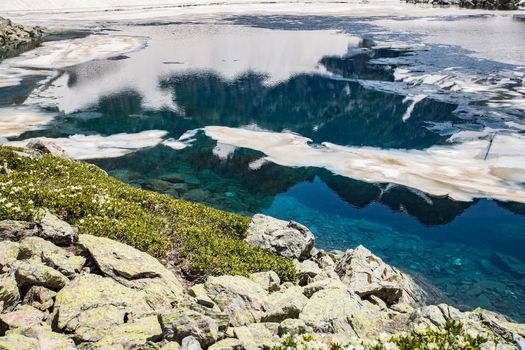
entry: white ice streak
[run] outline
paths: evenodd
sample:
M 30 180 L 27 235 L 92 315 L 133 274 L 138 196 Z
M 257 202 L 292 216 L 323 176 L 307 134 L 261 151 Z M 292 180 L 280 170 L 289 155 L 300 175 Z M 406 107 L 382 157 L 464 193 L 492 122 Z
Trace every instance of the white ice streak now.
M 29 107 L 9 107 L 0 109 L 0 137 L 12 137 L 17 136 L 27 131 L 43 129 L 53 118 L 53 114 L 45 112 Z
M 505 201 L 525 202 L 525 137 L 518 135 L 498 135 L 494 137 L 491 144 L 489 140 L 475 140 L 457 144 L 431 147 L 424 150 L 404 150 L 341 146 L 326 142 L 319 146 L 310 146 L 310 139 L 294 134 L 257 131 L 216 126 L 205 127 L 206 135 L 220 143 L 257 150 L 265 154 L 267 160 L 283 166 L 298 167 L 315 167 L 326 168 L 335 174 L 373 183 L 394 183 L 416 189 L 435 196 L 448 196 L 455 200 L 470 201 L 476 198 L 492 198 Z
M 158 130 L 150 130 L 132 134 L 122 133 L 108 136 L 94 135 L 75 135 L 64 138 L 41 138 L 50 141 L 64 149 L 71 158 L 81 160 L 90 159 L 114 158 L 123 156 L 141 149 L 153 147 L 161 143 L 167 132 Z M 10 142 L 7 145 L 16 146 L 25 146 L 31 139 L 22 141 Z
M 202 130 L 198 128 L 196 129 L 189 130 L 182 134 L 178 139 L 170 138 L 163 141 L 162 144 L 175 150 L 181 150 L 191 145 L 196 139 L 194 138 L 199 130 Z
M 421 101 L 428 96 L 424 95 L 420 94 L 422 95 L 411 96 L 407 96 L 403 99 L 403 103 L 410 102 L 408 106 L 406 111 L 402 117 L 402 121 L 405 122 L 410 118 L 415 107 L 417 103 Z

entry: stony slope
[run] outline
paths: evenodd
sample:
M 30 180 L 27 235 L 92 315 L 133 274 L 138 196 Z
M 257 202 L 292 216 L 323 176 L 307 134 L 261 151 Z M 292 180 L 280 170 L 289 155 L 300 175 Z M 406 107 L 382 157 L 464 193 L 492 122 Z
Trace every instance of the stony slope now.
M 44 208 L 38 209 L 30 220 L 0 220 L 0 349 L 213 349 L 412 349 L 524 349 L 525 325 L 511 323 L 502 316 L 483 310 L 462 312 L 448 305 L 425 305 L 428 295 L 411 277 L 385 263 L 362 246 L 343 252 L 328 253 L 315 248 L 313 235 L 306 227 L 294 222 L 287 222 L 261 215 L 254 216 L 243 239 L 246 243 L 293 260 L 296 273 L 291 281 L 282 281 L 274 271 L 255 272 L 245 275 L 203 275 L 199 281 L 187 280 L 169 264 L 165 266 L 153 257 L 130 246 L 108 238 L 79 233 L 79 229 L 58 218 L 56 206 L 53 213 Z M 43 159 L 39 153 L 50 149 L 38 146 L 38 150 L 16 151 L 20 158 L 26 157 Z M 5 162 L 0 177 L 12 171 Z M 0 199 L 0 207 L 10 206 L 3 195 Z M 65 160 L 60 160 L 55 164 L 64 166 Z

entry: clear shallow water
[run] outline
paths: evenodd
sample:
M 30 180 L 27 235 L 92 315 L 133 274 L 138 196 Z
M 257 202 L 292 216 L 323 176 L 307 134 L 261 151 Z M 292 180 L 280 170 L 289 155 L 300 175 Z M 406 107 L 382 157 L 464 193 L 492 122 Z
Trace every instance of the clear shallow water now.
M 12 140 L 41 136 L 60 138 L 78 134 L 100 136 L 100 144 L 111 143 L 115 134 L 127 133 L 128 143 L 135 143 L 133 134 L 151 130 L 165 130 L 164 139 L 173 138 L 173 142 L 137 151 L 121 157 L 106 158 L 105 148 L 101 147 L 95 162 L 113 175 L 136 186 L 246 214 L 262 212 L 286 219 L 294 219 L 307 225 L 315 232 L 319 247 L 342 250 L 361 244 L 403 269 L 420 275 L 443 292 L 446 299 L 464 308 L 480 306 L 499 311 L 523 321 L 525 315 L 525 205 L 485 199 L 463 202 L 428 195 L 418 190 L 385 183 L 373 184 L 334 175 L 321 168 L 295 168 L 260 162 L 262 152 L 218 144 L 199 131 L 181 140 L 176 140 L 189 131 L 212 125 L 293 132 L 311 139 L 313 144 L 328 142 L 345 146 L 368 146 L 386 149 L 419 149 L 448 144 L 447 139 L 458 131 L 480 132 L 486 127 L 505 128 L 507 133 L 520 133 L 505 122 L 521 123 L 520 106 L 493 107 L 475 91 L 448 91 L 430 83 L 403 83 L 396 80 L 396 69 L 407 69 L 415 74 L 430 75 L 460 63 L 462 67 L 456 68 L 454 78 L 468 78 L 479 83 L 480 76 L 492 71 L 495 82 L 506 78 L 500 71 L 521 73 L 521 68 L 505 63 L 471 58 L 466 50 L 453 46 L 418 46 L 419 34 L 392 32 L 370 25 L 363 19 L 237 17 L 213 26 L 208 24 L 153 23 L 135 26 L 118 26 L 119 34 L 148 37 L 148 47 L 112 59 L 90 62 L 63 69 L 51 80 L 41 86 L 31 80 L 17 86 L 0 89 L 0 101 L 4 105 L 37 103 L 55 117 L 44 130 L 28 131 Z M 519 74 L 514 82 L 495 90 L 488 98 L 520 96 Z M 397 43 L 392 49 L 381 42 Z M 115 148 L 130 146 L 121 141 Z M 415 97 L 422 94 L 426 97 L 414 102 Z M 85 147 L 73 142 L 71 147 Z

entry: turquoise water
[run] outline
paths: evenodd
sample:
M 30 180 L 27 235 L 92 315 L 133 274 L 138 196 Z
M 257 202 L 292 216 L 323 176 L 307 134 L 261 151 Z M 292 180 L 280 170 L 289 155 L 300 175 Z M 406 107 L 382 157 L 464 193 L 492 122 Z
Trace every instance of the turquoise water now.
M 515 68 L 507 64 L 470 58 L 461 48 L 437 45 L 425 50 L 376 47 L 372 39 L 385 39 L 386 34 L 359 21 L 296 19 L 233 18 L 224 32 L 219 31 L 218 40 L 240 33 L 260 36 L 262 44 L 273 30 L 281 30 L 282 40 L 298 41 L 299 30 L 336 29 L 351 34 L 346 54 L 330 54 L 331 47 L 319 53 L 314 67 L 284 74 L 279 70 L 265 72 L 247 68 L 265 66 L 256 59 L 242 56 L 250 47 L 240 51 L 238 60 L 255 59 L 234 75 L 216 63 L 186 70 L 176 68 L 184 63 L 176 54 L 184 47 L 163 50 L 163 46 L 182 32 L 197 32 L 200 38 L 217 34 L 216 29 L 202 24 L 187 25 L 154 23 L 118 28 L 124 34 L 149 36 L 147 48 L 114 59 L 91 62 L 68 68 L 59 73 L 67 82 L 55 92 L 46 110 L 57 116 L 44 130 L 30 131 L 10 139 L 17 140 L 38 136 L 57 138 L 78 134 L 109 136 L 121 133 L 131 134 L 149 130 L 167 131 L 165 138 L 177 138 L 189 131 L 196 131 L 185 149 L 174 149 L 161 144 L 120 157 L 90 160 L 114 176 L 135 186 L 249 215 L 261 212 L 281 218 L 296 220 L 310 227 L 320 248 L 342 250 L 363 244 L 388 262 L 416 275 L 442 291 L 442 299 L 466 309 L 482 306 L 525 322 L 525 205 L 486 199 L 463 202 L 429 195 L 415 189 L 385 183 L 373 184 L 335 175 L 321 168 L 294 168 L 267 163 L 256 169 L 249 166 L 264 155 L 251 149 L 238 148 L 221 157 L 217 155 L 217 144 L 198 129 L 212 125 L 293 132 L 311 139 L 313 144 L 327 142 L 350 146 L 366 146 L 394 149 L 420 149 L 446 144 L 451 134 L 461 130 L 477 131 L 500 124 L 485 103 L 466 94 L 424 92 L 429 96 L 415 104 L 409 118 L 403 121 L 408 105 L 405 88 L 394 81 L 395 67 L 416 67 L 423 72 L 438 71 L 455 63 L 463 65 L 465 75 Z M 0 89 L 0 104 L 7 105 L 21 103 L 39 82 L 29 81 L 15 88 Z M 391 40 L 413 42 L 414 37 L 392 32 Z M 156 98 L 160 90 L 170 103 L 160 104 Z M 512 116 L 519 114 L 508 107 L 497 111 Z M 301 56 L 282 64 L 301 65 Z M 277 81 L 267 81 L 273 74 L 282 77 Z M 154 84 L 145 79 L 152 76 Z

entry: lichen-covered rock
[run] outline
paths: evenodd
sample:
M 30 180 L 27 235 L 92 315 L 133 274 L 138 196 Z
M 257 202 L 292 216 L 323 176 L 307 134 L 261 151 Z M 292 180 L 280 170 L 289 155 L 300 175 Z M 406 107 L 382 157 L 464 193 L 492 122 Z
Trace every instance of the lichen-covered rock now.
M 315 281 L 331 278 L 338 278 L 338 276 L 332 268 L 322 269 L 317 263 L 313 261 L 308 259 L 301 262 L 294 260 L 294 266 L 297 272 L 299 283 L 301 285 L 305 285 Z
M 78 256 L 67 256 L 63 254 L 59 253 L 45 254 L 42 259 L 45 264 L 55 269 L 63 274 L 69 278 L 73 278 L 76 274 L 80 272 L 85 262 L 85 258 Z
M 161 346 L 160 349 L 161 350 L 180 350 L 181 347 L 179 343 L 175 342 L 167 342 Z
M 32 150 L 36 151 L 41 154 L 50 154 L 54 156 L 66 159 L 70 159 L 68 155 L 61 147 L 49 140 L 44 138 L 33 138 L 26 144 L 26 148 Z
M 5 241 L 0 241 L 0 273 L 4 272 L 8 272 L 11 266 L 17 259 L 20 250 L 18 242 Z
M 293 336 L 307 333 L 312 331 L 312 328 L 307 326 L 303 320 L 299 319 L 286 319 L 279 324 L 278 332 L 279 336 L 289 335 Z
M 268 322 L 279 322 L 288 318 L 297 318 L 309 299 L 303 294 L 303 288 L 297 286 L 293 286 L 283 291 L 271 293 L 266 299 L 267 304 L 265 313 L 262 319 Z
M 208 350 L 240 350 L 244 349 L 243 345 L 242 345 L 241 341 L 235 338 L 227 338 L 217 342 L 209 347 Z
M 278 328 L 278 324 L 274 323 L 255 323 L 246 326 L 236 327 L 233 330 L 236 337 L 242 345 L 242 347 L 248 350 L 265 348 L 266 349 L 276 345 L 279 339 L 277 334 Z
M 357 337 L 361 338 L 376 337 L 385 330 L 390 321 L 389 316 L 383 312 L 376 306 L 367 301 L 363 301 L 357 296 L 345 290 L 337 289 L 327 289 L 319 291 L 312 296 L 308 301 L 300 315 L 300 319 L 316 331 L 322 333 L 333 333 L 343 335 L 346 337 Z
M 54 297 L 56 296 L 56 292 L 50 290 L 44 287 L 40 286 L 32 286 L 26 293 L 23 300 L 23 303 L 31 306 L 39 310 L 44 311 L 52 307 L 54 302 Z
M 18 334 L 9 334 L 0 338 L 0 349 L 5 350 L 32 350 L 39 349 L 39 344 L 38 340 Z
M 35 222 L 38 229 L 37 235 L 56 244 L 61 245 L 70 244 L 76 241 L 78 237 L 78 230 L 56 216 L 44 208 L 38 212 L 35 217 Z
M 253 273 L 249 275 L 249 279 L 250 279 L 260 285 L 265 290 L 270 292 L 277 291 L 279 288 L 280 283 L 280 279 L 278 275 L 273 271 L 265 271 L 261 272 Z
M 19 248 L 20 249 L 19 258 L 24 259 L 34 258 L 38 260 L 45 260 L 49 256 L 53 254 L 66 255 L 66 251 L 64 249 L 57 246 L 51 242 L 40 237 L 34 236 L 30 237 L 27 237 L 21 240 Z
M 46 326 L 36 325 L 37 326 L 25 327 L 20 327 L 14 331 L 10 331 L 7 337 L 14 335 L 20 335 L 37 341 L 37 346 L 32 349 L 47 350 L 71 350 L 75 349 L 75 344 L 72 339 L 69 338 L 65 335 L 53 332 L 51 330 L 46 324 Z M 0 344 L 0 349 L 4 349 L 1 346 Z
M 364 298 L 368 296 L 373 295 L 381 299 L 389 306 L 400 302 L 412 305 L 422 304 L 425 298 L 426 294 L 423 289 L 416 284 L 411 277 L 385 263 L 363 246 L 359 246 L 355 249 L 350 249 L 339 259 L 335 270 L 347 287 L 353 292 Z
M 106 238 L 87 235 L 79 235 L 79 244 L 85 248 L 93 258 L 103 274 L 112 278 L 127 287 L 138 289 L 147 289 L 151 291 L 162 289 L 162 296 L 166 301 L 175 302 L 181 298 L 184 292 L 183 288 L 180 282 L 173 273 L 164 267 L 158 260 L 151 256 L 134 248 L 116 241 Z
M 28 287 L 33 286 L 41 286 L 49 288 L 53 290 L 58 290 L 64 287 L 69 281 L 62 273 L 37 261 L 23 261 L 19 263 L 15 273 L 15 277 L 19 285 Z
M 30 306 L 26 306 L 11 312 L 0 314 L 0 334 L 4 334 L 8 330 L 21 327 L 28 327 L 40 324 L 44 319 L 44 313 Z
M 307 258 L 314 245 L 314 237 L 308 228 L 298 223 L 292 221 L 288 222 L 260 214 L 253 216 L 251 223 L 247 232 L 246 242 L 252 245 L 260 247 L 274 252 L 283 256 L 297 258 Z
M 0 304 L 4 306 L 0 308 L 0 312 L 5 311 L 10 311 L 19 303 L 20 299 L 20 295 L 17 283 L 14 277 L 10 275 L 5 274 L 0 276 Z
M 92 345 L 92 349 L 116 349 L 114 350 L 137 349 L 144 345 L 149 341 L 155 342 L 161 340 L 162 336 L 161 328 L 156 316 L 149 316 L 141 318 L 129 323 L 122 324 L 112 327 L 104 337 Z
M 170 341 L 181 341 L 188 336 L 193 336 L 202 346 L 206 347 L 212 344 L 218 340 L 220 335 L 218 323 L 210 317 L 201 313 L 187 308 L 181 307 L 173 310 L 168 313 L 159 314 L 159 320 L 162 330 L 163 338 Z
M 108 334 L 109 330 L 113 327 L 124 323 L 126 319 L 136 319 L 155 310 L 147 303 L 144 291 L 139 291 L 123 286 L 110 278 L 106 278 L 96 275 L 81 275 L 72 281 L 64 288 L 57 293 L 54 309 L 56 325 L 58 329 L 75 334 L 75 338 L 80 341 L 98 341 Z
M 189 294 L 194 297 L 195 297 L 197 303 L 206 307 L 211 308 L 215 307 L 216 305 L 210 297 L 209 297 L 203 284 L 196 284 L 189 289 Z
M 181 350 L 202 350 L 202 348 L 200 344 L 196 338 L 192 336 L 186 336 L 181 342 Z
M 258 284 L 247 278 L 240 276 L 221 276 L 217 277 L 209 277 L 205 283 L 206 292 L 222 311 L 230 315 L 230 323 L 234 326 L 239 326 L 248 324 L 259 321 L 265 309 L 266 303 L 265 299 L 268 293 Z
M 29 222 L 23 221 L 4 220 L 0 222 L 0 239 L 5 240 L 10 240 L 17 241 L 22 239 L 22 238 L 35 235 L 37 230 L 34 224 Z
M 344 283 L 338 278 L 328 278 L 312 282 L 304 286 L 303 291 L 305 296 L 309 298 L 319 290 L 330 289 L 341 289 L 343 290 L 348 289 Z

